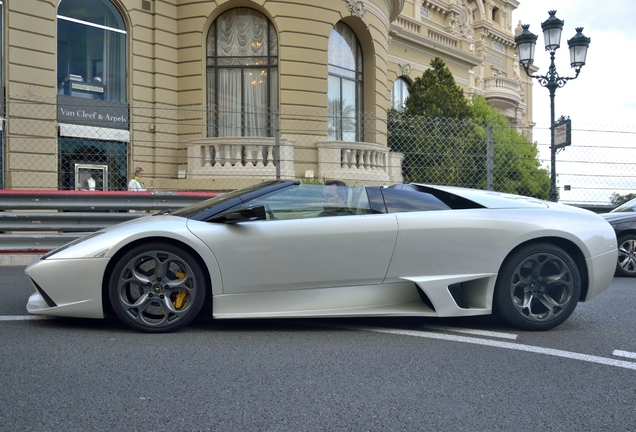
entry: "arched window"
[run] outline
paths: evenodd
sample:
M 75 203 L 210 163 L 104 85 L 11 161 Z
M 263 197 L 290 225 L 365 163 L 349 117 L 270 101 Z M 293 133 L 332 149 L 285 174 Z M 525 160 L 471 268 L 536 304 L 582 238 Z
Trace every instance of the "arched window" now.
M 110 0 L 61 0 L 58 10 L 57 21 L 57 59 L 58 93 L 88 99 L 97 99 L 121 102 L 126 102 L 126 27 L 121 14 Z
M 260 12 L 247 8 L 237 8 L 228 11 L 219 16 L 212 25 L 207 36 L 207 92 L 208 114 L 208 136 L 215 137 L 246 136 L 271 136 L 270 110 L 278 106 L 278 42 L 276 30 L 268 19 Z
M 404 78 L 398 77 L 394 82 L 392 88 L 392 108 L 397 111 L 402 112 L 404 109 L 406 100 L 409 95 L 409 84 Z
M 360 110 L 362 110 L 362 85 L 363 81 L 362 71 L 363 63 L 361 47 L 355 34 L 351 28 L 340 21 L 331 32 L 328 44 L 328 140 L 357 141 L 362 141 Z

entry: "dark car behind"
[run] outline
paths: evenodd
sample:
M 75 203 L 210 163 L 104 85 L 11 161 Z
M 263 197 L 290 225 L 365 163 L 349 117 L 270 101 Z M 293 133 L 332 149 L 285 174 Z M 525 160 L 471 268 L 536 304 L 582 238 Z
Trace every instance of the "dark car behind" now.
M 602 215 L 610 224 L 614 229 L 616 233 L 618 244 L 618 257 L 616 271 L 616 276 L 631 277 L 636 277 L 636 197 L 622 204 L 611 211 Z

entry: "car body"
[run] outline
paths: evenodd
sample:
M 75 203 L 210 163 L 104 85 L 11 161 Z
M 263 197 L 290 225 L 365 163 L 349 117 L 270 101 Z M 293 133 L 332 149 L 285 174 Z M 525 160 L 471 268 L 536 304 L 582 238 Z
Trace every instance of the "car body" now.
M 214 319 L 385 316 L 457 317 L 496 314 L 514 326 L 530 330 L 546 330 L 561 324 L 572 312 L 579 301 L 588 301 L 610 286 L 617 255 L 614 231 L 599 215 L 581 209 L 519 196 L 481 190 L 413 184 L 358 187 L 326 186 L 287 181 L 270 181 L 222 195 L 167 214 L 152 215 L 110 227 L 51 252 L 24 269 L 36 288 L 27 305 L 29 313 L 60 316 L 102 318 L 111 311 L 133 329 L 148 332 L 164 332 L 183 327 L 210 303 Z M 321 195 L 326 187 L 339 188 L 349 210 L 347 214 L 321 217 L 328 209 Z
M 620 205 L 608 213 L 602 214 L 605 219 L 614 228 L 617 238 L 618 250 L 618 254 L 615 275 L 625 277 L 636 277 L 636 197 Z

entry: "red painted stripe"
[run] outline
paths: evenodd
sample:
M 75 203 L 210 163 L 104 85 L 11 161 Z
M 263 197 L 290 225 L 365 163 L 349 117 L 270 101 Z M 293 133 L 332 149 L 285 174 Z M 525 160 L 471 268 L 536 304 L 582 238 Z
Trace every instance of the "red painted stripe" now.
M 148 191 L 72 191 L 50 190 L 0 190 L 0 197 L 4 195 L 8 196 L 15 195 L 36 195 L 59 196 L 124 196 L 154 195 L 156 192 Z M 178 196 L 205 197 L 213 197 L 219 194 L 216 192 L 191 192 L 183 191 L 181 192 L 170 192 L 170 194 Z M 160 196 L 164 195 L 156 194 Z

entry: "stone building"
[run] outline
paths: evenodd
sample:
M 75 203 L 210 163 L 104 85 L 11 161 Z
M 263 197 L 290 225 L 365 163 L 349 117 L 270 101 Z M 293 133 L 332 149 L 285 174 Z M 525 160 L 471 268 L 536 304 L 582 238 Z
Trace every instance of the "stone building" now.
M 2 49 L 1 82 L 3 91 L 1 168 L 2 188 L 81 189 L 86 178 L 97 175 L 97 189 L 123 189 L 132 167 L 143 166 L 150 186 L 156 189 L 231 189 L 268 178 L 342 178 L 357 182 L 391 183 L 401 180 L 401 155 L 390 151 L 386 144 L 386 109 L 401 109 L 412 80 L 428 68 L 432 58 L 441 56 L 468 97 L 479 92 L 524 132 L 531 126 L 531 84 L 516 67 L 512 12 L 519 4 L 517 0 L 140 0 L 4 0 L 0 1 Z

